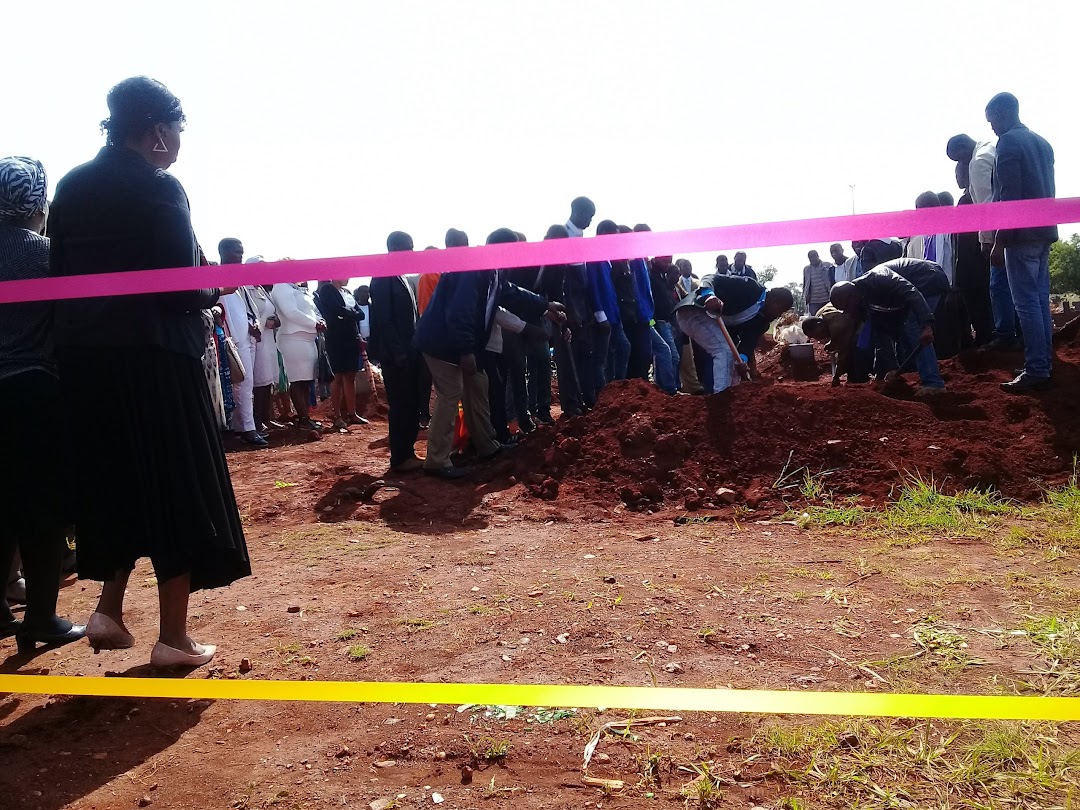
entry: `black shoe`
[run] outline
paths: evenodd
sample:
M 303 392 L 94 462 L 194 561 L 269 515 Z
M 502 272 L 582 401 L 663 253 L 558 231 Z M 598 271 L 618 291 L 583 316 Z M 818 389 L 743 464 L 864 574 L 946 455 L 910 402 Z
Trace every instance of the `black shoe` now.
M 1050 388 L 1051 384 L 1051 377 L 1036 377 L 1025 372 L 1018 375 L 1012 382 L 1002 383 L 1000 387 L 1002 391 L 1012 394 L 1019 394 L 1037 391 L 1044 391 Z
M 269 446 L 269 444 L 265 438 L 255 431 L 243 434 L 241 437 L 242 441 L 251 446 L 258 448 L 265 448 Z
M 60 646 L 82 639 L 86 633 L 86 627 L 82 625 L 75 625 L 68 621 L 55 616 L 44 627 L 28 626 L 25 620 L 16 632 L 18 651 L 23 654 L 32 653 L 38 644 L 49 646 Z
M 991 341 L 980 348 L 981 351 L 1012 352 L 1023 351 L 1023 342 L 1017 338 L 1000 337 Z
M 535 431 L 536 427 L 535 423 L 530 419 L 519 420 L 519 428 L 522 433 L 527 435 Z
M 315 421 L 308 418 L 303 418 L 297 421 L 297 428 L 305 431 L 316 432 L 321 431 L 322 427 L 321 423 Z
M 17 634 L 22 624 L 18 619 L 13 618 L 0 622 L 0 640 L 8 638 Z
M 534 416 L 535 420 L 543 424 L 550 425 L 554 424 L 554 420 L 551 415 L 550 411 L 545 410 L 535 413 Z
M 495 450 L 490 453 L 484 455 L 478 456 L 478 462 L 486 462 L 494 459 L 504 452 L 512 447 L 513 445 L 506 443 L 499 442 Z
M 467 476 L 467 472 L 463 469 L 451 466 L 449 467 L 436 469 L 426 468 L 423 470 L 424 474 L 444 480 L 459 480 Z

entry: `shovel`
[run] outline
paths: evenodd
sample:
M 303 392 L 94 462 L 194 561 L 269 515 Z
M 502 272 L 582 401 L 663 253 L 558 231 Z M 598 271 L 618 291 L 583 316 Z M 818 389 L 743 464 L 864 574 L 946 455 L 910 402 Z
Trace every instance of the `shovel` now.
M 726 325 L 721 317 L 717 317 L 715 322 L 719 325 L 733 355 L 736 365 L 744 364 L 741 356 L 736 345 L 731 337 Z M 752 376 L 748 368 L 742 372 L 742 378 L 747 381 L 752 381 Z

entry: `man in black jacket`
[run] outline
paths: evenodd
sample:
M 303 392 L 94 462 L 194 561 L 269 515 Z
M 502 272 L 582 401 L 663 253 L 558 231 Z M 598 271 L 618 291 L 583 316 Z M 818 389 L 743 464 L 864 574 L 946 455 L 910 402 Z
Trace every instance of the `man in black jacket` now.
M 370 285 L 371 332 L 368 344 L 368 355 L 380 364 L 388 403 L 389 440 L 391 469 L 396 472 L 418 471 L 424 464 L 415 454 L 415 444 L 420 430 L 420 408 L 419 395 L 422 357 L 412 344 L 419 312 L 414 291 L 404 276 L 373 278 Z M 396 230 L 387 239 L 388 252 L 412 251 L 414 246 L 410 235 Z
M 945 390 L 934 351 L 933 310 L 918 287 L 920 283 L 931 292 L 940 288 L 943 277 L 946 290 L 948 283 L 943 271 L 935 263 L 908 259 L 898 259 L 873 268 L 852 282 L 840 282 L 831 289 L 831 304 L 844 313 L 853 312 L 868 324 L 859 338 L 859 348 L 867 349 L 874 340 L 888 357 L 885 364 L 895 366 L 894 344 L 899 344 L 902 352 L 913 352 L 921 382 L 920 395 L 933 395 Z M 906 278 L 893 269 L 897 267 L 907 272 Z
M 679 327 L 708 358 L 698 367 L 699 379 L 706 394 L 724 391 L 748 373 L 752 375 L 756 372 L 755 348 L 772 321 L 793 307 L 793 296 L 788 288 L 767 289 L 750 277 L 713 274 L 702 279 L 700 288 L 683 299 L 676 308 L 675 313 Z M 729 333 L 740 355 L 746 359 L 736 359 L 724 334 L 724 328 Z
M 1052 343 L 1053 325 L 1050 310 L 1049 252 L 1051 244 L 1058 240 L 1058 227 L 1052 226 L 997 230 L 991 253 L 991 266 L 1005 266 L 1024 340 L 1025 359 L 1023 372 L 1001 388 L 1008 393 L 1020 393 L 1048 388 L 1051 380 L 1053 349 Z M 999 138 L 996 149 L 996 168 L 993 179 L 994 201 L 1007 201 L 1052 198 L 1056 196 L 1053 149 L 1047 141 L 1019 122 L 1019 101 L 1010 93 L 999 93 L 986 106 L 986 118 Z

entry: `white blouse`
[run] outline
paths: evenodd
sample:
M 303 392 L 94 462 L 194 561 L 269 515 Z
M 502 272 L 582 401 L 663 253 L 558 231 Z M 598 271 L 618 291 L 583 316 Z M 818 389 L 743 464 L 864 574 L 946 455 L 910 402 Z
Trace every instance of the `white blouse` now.
M 301 333 L 315 334 L 317 325 L 320 320 L 312 295 L 309 290 L 290 283 L 280 283 L 273 286 L 271 297 L 282 325 L 279 331 L 279 336 Z

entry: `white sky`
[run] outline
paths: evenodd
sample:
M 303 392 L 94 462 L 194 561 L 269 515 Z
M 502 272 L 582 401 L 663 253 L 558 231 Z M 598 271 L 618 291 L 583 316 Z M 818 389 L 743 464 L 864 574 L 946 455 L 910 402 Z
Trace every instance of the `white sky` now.
M 125 77 L 146 73 L 180 96 L 189 121 L 175 173 L 189 192 L 197 235 L 212 258 L 222 236 L 241 237 L 250 256 L 309 258 L 382 252 L 390 230 L 408 230 L 418 246 L 439 245 L 450 225 L 467 230 L 474 244 L 504 224 L 538 240 L 550 224 L 565 222 L 573 196 L 589 195 L 603 218 L 665 230 L 851 213 L 851 183 L 859 213 L 910 208 L 921 190 L 956 190 L 944 142 L 957 131 L 992 138 L 982 112 L 991 95 L 1005 89 L 1020 97 L 1022 120 L 1056 146 L 1058 196 L 1080 196 L 1080 158 L 1074 148 L 1080 115 L 1070 94 L 1076 78 L 1075 45 L 1080 2 L 1050 2 L 765 2 L 582 0 L 575 2 L 198 2 L 170 3 L 61 3 L 4 43 L 5 61 L 22 90 L 8 96 L 0 130 L 0 154 L 28 154 L 44 161 L 53 183 L 100 148 L 107 89 Z M 749 250 L 752 266 L 778 265 L 782 282 L 801 278 L 806 248 Z M 698 273 L 712 268 L 712 254 L 691 256 Z

